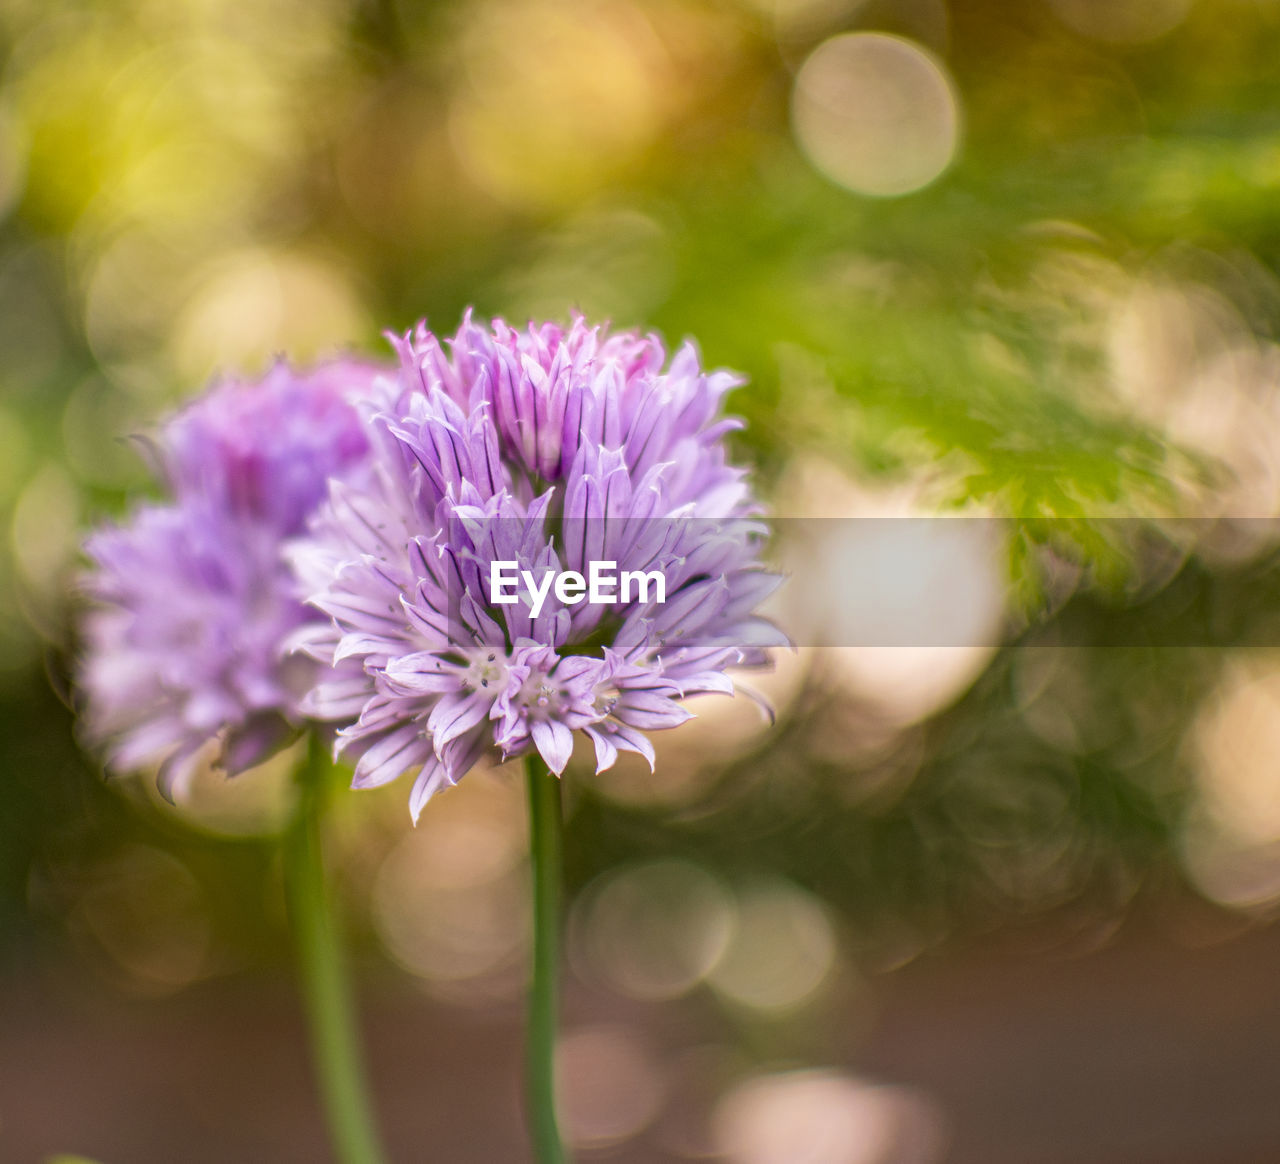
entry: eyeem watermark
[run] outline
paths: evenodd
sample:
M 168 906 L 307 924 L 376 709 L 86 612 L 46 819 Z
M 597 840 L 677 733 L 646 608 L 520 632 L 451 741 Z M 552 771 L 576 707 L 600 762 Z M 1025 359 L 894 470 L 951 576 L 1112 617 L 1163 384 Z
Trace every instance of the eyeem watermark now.
M 575 605 L 583 601 L 596 605 L 627 604 L 631 602 L 664 604 L 666 600 L 666 578 L 662 571 L 625 570 L 618 574 L 616 561 L 590 561 L 586 577 L 578 571 L 545 569 L 540 579 L 536 578 L 533 571 L 520 569 L 517 560 L 491 562 L 489 581 L 489 598 L 493 604 L 510 605 L 520 601 L 520 587 L 522 583 L 529 600 L 529 610 L 532 618 L 539 615 L 548 596 L 553 592 L 559 602 L 566 605 Z

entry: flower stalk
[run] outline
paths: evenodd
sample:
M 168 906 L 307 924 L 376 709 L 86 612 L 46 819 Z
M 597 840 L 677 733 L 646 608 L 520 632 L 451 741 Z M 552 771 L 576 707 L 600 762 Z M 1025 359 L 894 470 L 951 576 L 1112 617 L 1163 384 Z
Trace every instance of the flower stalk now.
M 335 915 L 327 886 L 322 846 L 322 826 L 327 804 L 331 762 L 319 733 L 311 732 L 306 756 L 297 769 L 297 800 L 294 817 L 284 837 L 284 872 L 289 913 L 297 947 L 300 981 L 318 1084 L 334 1150 L 340 1164 L 383 1164 L 385 1159 L 373 1121 L 349 980 Z
M 560 946 L 560 907 L 562 868 L 562 828 L 559 778 L 533 757 L 526 757 L 525 766 L 528 796 L 533 893 L 533 968 L 528 1007 L 526 1045 L 526 1078 L 528 1113 L 537 1164 L 569 1164 L 562 1142 L 556 1118 L 554 1056 L 557 1030 Z

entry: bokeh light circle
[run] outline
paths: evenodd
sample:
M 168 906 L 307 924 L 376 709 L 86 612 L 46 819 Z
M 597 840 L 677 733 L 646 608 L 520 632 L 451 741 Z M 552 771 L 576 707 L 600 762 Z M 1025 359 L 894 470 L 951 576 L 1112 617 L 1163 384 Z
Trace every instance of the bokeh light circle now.
M 1156 39 L 1170 32 L 1184 21 L 1191 7 L 1191 0 L 1051 0 L 1051 5 L 1062 22 L 1079 34 L 1101 42 L 1117 44 L 1138 44 Z
M 734 922 L 732 897 L 718 878 L 695 863 L 678 859 L 658 859 L 632 864 L 607 874 L 589 888 L 576 909 L 571 926 L 577 956 L 584 959 L 586 972 L 626 996 L 647 1001 L 670 1000 L 688 993 L 713 969 L 729 944 Z
M 736 923 L 724 953 L 707 977 L 717 995 L 743 1008 L 779 1015 L 798 1008 L 814 997 L 837 965 L 838 948 L 831 916 L 820 900 L 781 878 L 768 878 L 749 883 L 739 890 Z
M 714 1133 L 720 1157 L 730 1164 L 905 1164 L 930 1164 L 941 1159 L 945 1150 L 941 1116 L 935 1103 L 926 1095 L 906 1087 L 872 1083 L 839 1071 L 813 1069 L 761 1075 L 746 1079 L 724 1097 L 713 1114 Z
M 907 39 L 880 33 L 852 33 L 835 36 L 819 46 L 804 62 L 795 80 L 791 119 L 797 142 L 809 161 L 827 178 L 850 191 L 875 196 L 896 196 L 919 190 L 937 179 L 949 167 L 958 146 L 960 123 L 959 99 L 946 72 L 930 53 Z
M 630 1029 L 610 1024 L 579 1029 L 563 1036 L 556 1049 L 557 1109 L 568 1140 L 576 1147 L 586 1150 L 604 1148 L 637 1135 L 652 1122 L 662 1103 L 664 1086 L 660 1067 L 642 1041 Z

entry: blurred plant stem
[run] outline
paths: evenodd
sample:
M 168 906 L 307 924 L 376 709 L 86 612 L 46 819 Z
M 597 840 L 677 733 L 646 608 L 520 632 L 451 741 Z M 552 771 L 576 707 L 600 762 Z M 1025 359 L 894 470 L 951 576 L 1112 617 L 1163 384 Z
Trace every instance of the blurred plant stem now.
M 284 868 L 289 913 L 297 947 L 300 978 L 316 1071 L 334 1150 L 341 1164 L 383 1164 L 384 1155 L 374 1127 L 349 982 L 338 929 L 327 886 L 322 845 L 322 825 L 327 803 L 332 763 L 319 733 L 311 732 L 306 755 L 296 772 L 297 798 L 295 813 L 284 837 Z
M 528 792 L 534 912 L 533 974 L 529 998 L 526 1043 L 526 1080 L 528 1109 L 535 1157 L 539 1164 L 565 1164 L 568 1160 L 561 1139 L 556 1119 L 554 1057 L 558 1020 L 558 1004 L 562 862 L 560 780 L 533 756 L 524 760 Z

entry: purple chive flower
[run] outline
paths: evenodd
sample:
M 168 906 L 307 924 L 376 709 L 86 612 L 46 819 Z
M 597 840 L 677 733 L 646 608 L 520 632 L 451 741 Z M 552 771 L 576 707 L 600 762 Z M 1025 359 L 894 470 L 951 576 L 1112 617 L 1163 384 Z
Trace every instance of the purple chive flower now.
M 160 762 L 159 787 L 170 798 L 186 789 L 202 746 L 219 738 L 218 763 L 232 774 L 258 763 L 291 738 L 299 719 L 299 699 L 314 682 L 316 663 L 283 653 L 285 638 L 318 615 L 301 603 L 282 551 L 285 540 L 298 534 L 326 492 L 328 479 L 349 479 L 365 471 L 370 445 L 351 398 L 368 393 L 383 368 L 343 358 L 301 373 L 280 362 L 259 382 L 224 381 L 166 422 L 148 448 L 173 500 L 142 506 L 125 525 L 100 528 L 85 543 L 93 566 L 84 579 L 92 606 L 83 624 L 85 646 L 79 673 L 87 738 L 106 751 L 110 767 L 122 771 Z
M 734 692 L 726 667 L 766 663 L 766 648 L 786 639 L 752 611 L 778 580 L 759 566 L 763 529 L 743 471 L 728 464 L 723 438 L 737 423 L 722 416 L 723 398 L 741 380 L 730 372 L 702 372 L 695 349 L 685 344 L 669 363 L 659 340 L 632 333 L 611 335 L 578 319 L 568 331 L 550 323 L 518 332 L 497 320 L 488 328 L 468 316 L 446 350 L 424 326 L 393 342 L 400 357 L 400 378 L 365 405 L 374 447 L 371 473 L 359 482 L 339 482 L 291 556 L 312 605 L 333 621 L 304 626 L 294 643 L 322 663 L 360 667 L 324 675 L 301 705 L 312 717 L 345 722 L 336 747 L 356 758 L 354 787 L 374 787 L 419 767 L 410 800 L 414 819 L 433 792 L 455 783 L 482 757 L 504 758 L 536 751 L 557 775 L 567 766 L 577 730 L 594 744 L 597 771 L 609 767 L 622 749 L 655 759 L 646 732 L 676 726 L 691 717 L 680 701 L 698 692 Z M 612 605 L 532 600 L 493 602 L 491 575 L 494 562 L 513 562 L 539 580 L 550 571 L 588 572 L 593 561 L 664 574 L 665 602 L 653 591 Z

